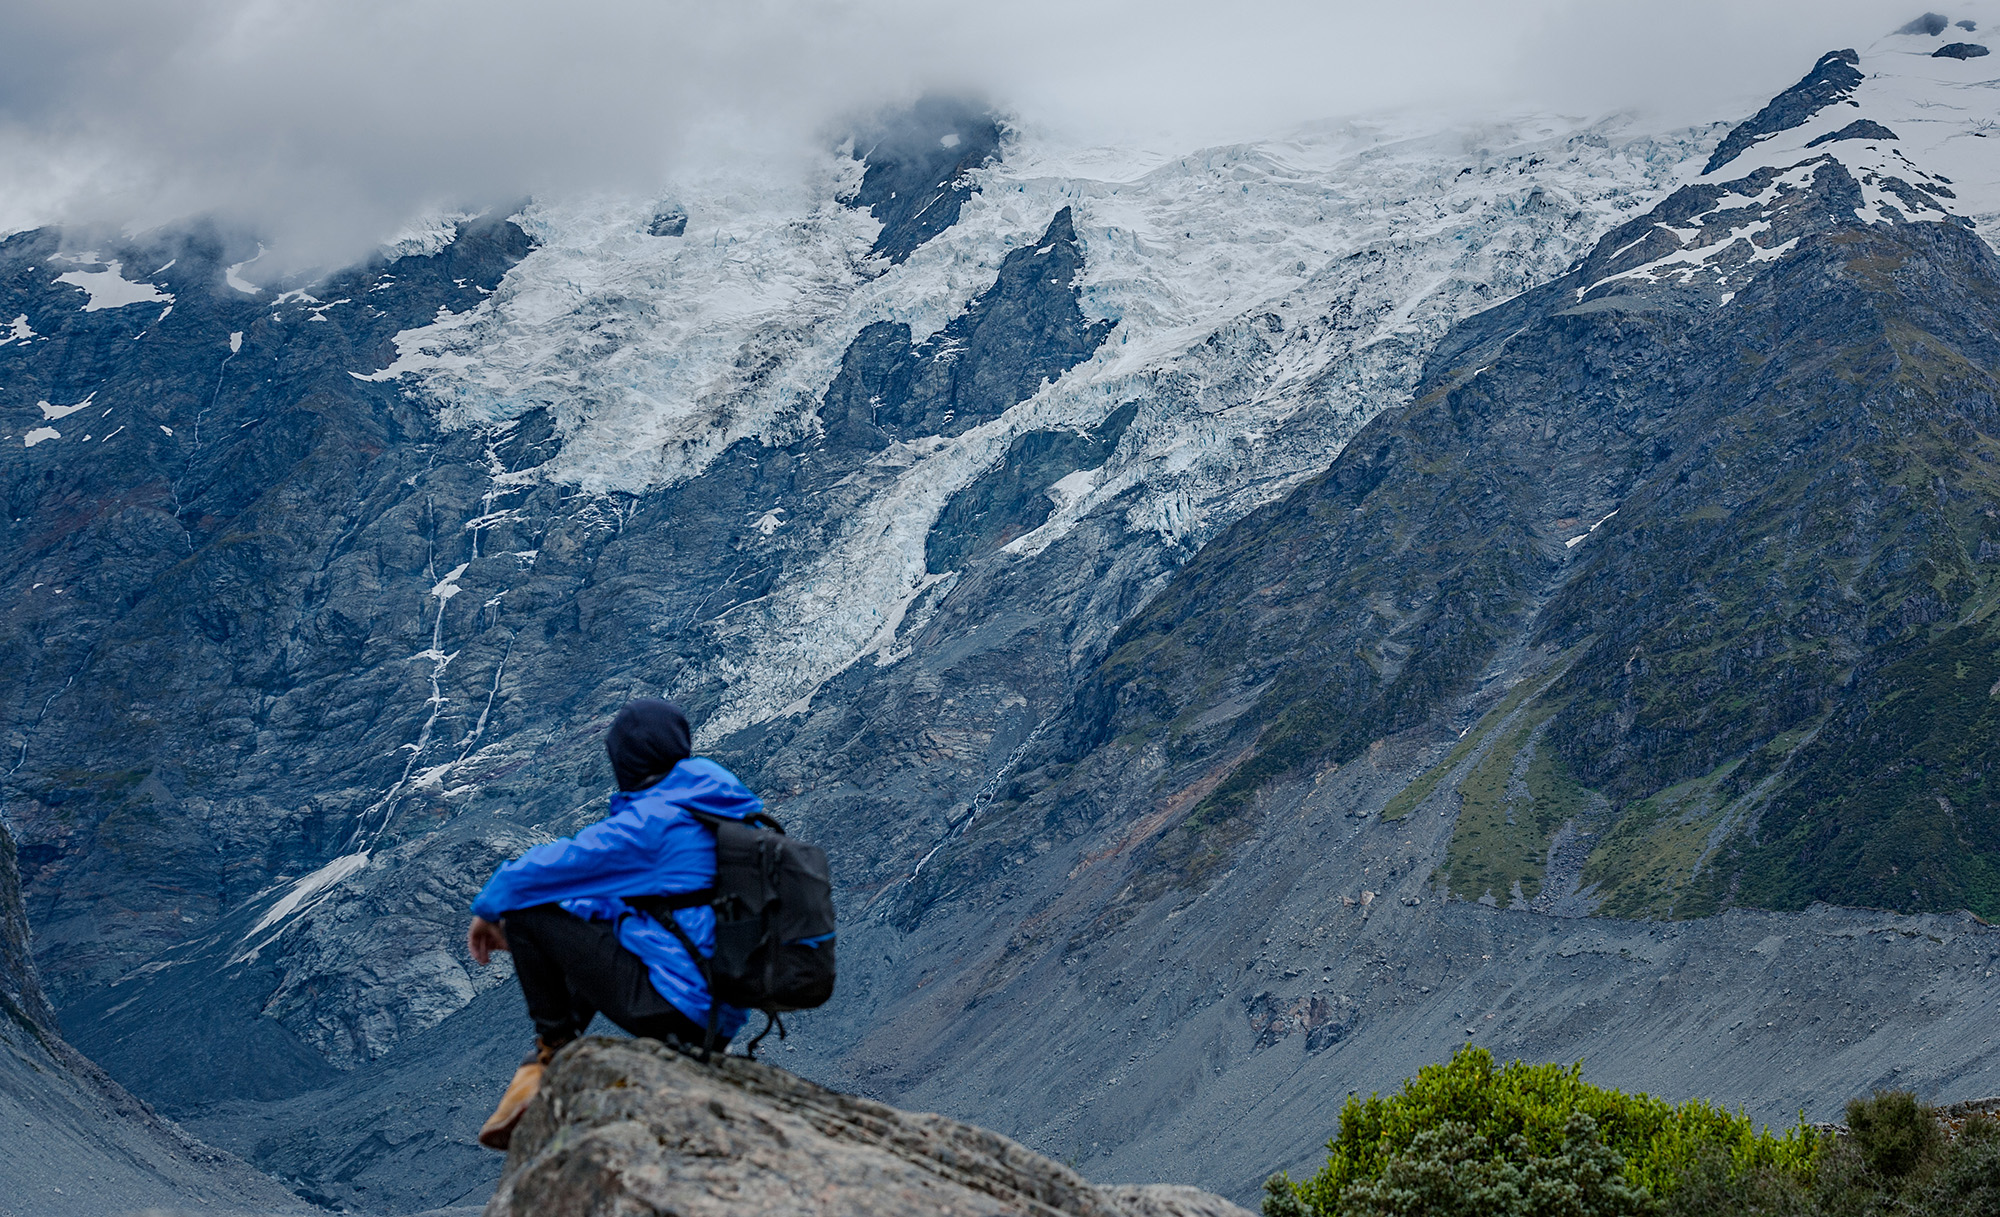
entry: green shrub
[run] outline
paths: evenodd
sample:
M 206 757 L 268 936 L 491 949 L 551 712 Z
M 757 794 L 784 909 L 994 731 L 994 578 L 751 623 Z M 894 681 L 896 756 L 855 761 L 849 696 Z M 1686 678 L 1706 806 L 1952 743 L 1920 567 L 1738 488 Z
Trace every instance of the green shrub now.
M 1781 1136 L 1757 1131 L 1749 1118 L 1694 1099 L 1677 1106 L 1645 1094 L 1627 1094 L 1581 1082 L 1581 1066 L 1531 1065 L 1517 1061 L 1499 1068 L 1485 1049 L 1466 1046 L 1446 1064 L 1426 1066 L 1393 1097 L 1349 1098 L 1341 1113 L 1339 1134 L 1328 1143 L 1329 1161 L 1313 1178 L 1296 1184 L 1280 1176 L 1267 1185 L 1266 1213 L 1272 1217 L 1342 1217 L 1395 1210 L 1353 1208 L 1348 1194 L 1375 1204 L 1373 1189 L 1395 1159 L 1410 1157 L 1419 1135 L 1454 1123 L 1469 1131 L 1454 1146 L 1482 1145 L 1490 1163 L 1508 1162 L 1525 1171 L 1534 1160 L 1573 1156 L 1574 1115 L 1589 1117 L 1592 1141 L 1616 1155 L 1624 1184 L 1658 1197 L 1670 1194 L 1686 1174 L 1707 1157 L 1727 1156 L 1730 1174 L 1766 1171 L 1809 1181 L 1820 1149 L 1820 1136 L 1803 1123 Z M 1442 1143 L 1433 1137 L 1422 1152 L 1421 1161 L 1436 1161 Z M 1452 1178 L 1475 1176 L 1455 1167 Z
M 1887 1178 L 1898 1178 L 1909 1174 L 1940 1155 L 1945 1140 L 1934 1111 L 1921 1104 L 1911 1091 L 1877 1091 L 1871 1098 L 1850 1100 L 1845 1111 L 1854 1145 L 1870 1169 Z
M 1767 1166 L 1739 1169 L 1728 1150 L 1712 1147 L 1701 1151 L 1681 1170 L 1675 1186 L 1656 1203 L 1657 1217 L 1822 1217 L 1807 1183 L 1791 1172 Z
M 1518 1133 L 1502 1148 L 1464 1123 L 1450 1122 L 1416 1135 L 1407 1151 L 1390 1157 L 1379 1178 L 1349 1187 L 1341 1203 L 1347 1217 L 1645 1217 L 1651 1210 L 1650 1196 L 1624 1179 L 1622 1158 L 1598 1139 L 1595 1121 L 1579 1111 L 1568 1119 L 1562 1149 L 1554 1155 L 1536 1155 Z
M 2000 1117 L 1974 1117 L 1968 1121 L 1946 1152 L 1940 1166 L 1927 1189 L 1923 1211 L 1941 1217 L 1989 1217 L 2000 1212 Z
M 1913 1164 L 1901 1173 L 1888 1173 L 1872 1166 L 1858 1136 L 1846 1138 L 1826 1159 L 1821 1170 L 1812 1217 L 1993 1217 L 2000 1212 L 2000 1120 L 1977 1116 L 1968 1121 L 1955 1139 L 1946 1139 L 1942 1128 L 1932 1123 L 1937 1140 L 1913 1156 Z M 1897 1102 L 1892 1120 L 1899 1123 L 1907 1117 L 1909 1108 Z M 1912 1162 L 1912 1156 L 1903 1151 L 1886 1164 L 1894 1166 Z M 1872 1110 L 1871 1136 L 1883 1112 Z M 1906 1145 L 1911 1137 L 1903 1131 L 1893 1141 Z M 1922 1130 L 1915 1136 L 1929 1140 Z M 1855 1106 L 1875 1103 L 1866 1099 Z

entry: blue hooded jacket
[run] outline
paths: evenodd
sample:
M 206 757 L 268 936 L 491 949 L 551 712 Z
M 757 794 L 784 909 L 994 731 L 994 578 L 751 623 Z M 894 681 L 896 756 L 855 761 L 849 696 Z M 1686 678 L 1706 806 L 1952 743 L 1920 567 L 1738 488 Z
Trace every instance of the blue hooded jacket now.
M 673 934 L 650 916 L 626 905 L 619 896 L 687 892 L 712 886 L 716 872 L 715 835 L 688 813 L 692 810 L 739 820 L 763 809 L 761 801 L 724 767 L 703 757 L 681 760 L 660 781 L 639 791 L 620 791 L 611 797 L 609 816 L 572 837 L 538 846 L 498 869 L 476 898 L 471 911 L 489 921 L 499 921 L 506 912 L 553 902 L 580 918 L 616 921 L 618 941 L 646 963 L 652 984 L 664 999 L 697 1024 L 708 1023 L 710 996 L 698 968 Z M 675 911 L 673 917 L 705 956 L 714 950 L 714 910 L 703 906 Z M 745 1011 L 725 1003 L 718 1006 L 718 1034 L 727 1039 L 746 1022 Z

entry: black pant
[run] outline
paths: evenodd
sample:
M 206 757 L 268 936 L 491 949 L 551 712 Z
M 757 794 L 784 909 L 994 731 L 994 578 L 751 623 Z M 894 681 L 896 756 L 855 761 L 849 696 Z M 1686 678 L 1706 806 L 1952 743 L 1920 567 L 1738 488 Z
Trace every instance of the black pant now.
M 701 1045 L 706 1030 L 668 1003 L 652 985 L 645 962 L 618 943 L 613 922 L 581 919 L 553 903 L 507 912 L 502 921 L 528 1011 L 544 1044 L 557 1047 L 582 1034 L 598 1012 L 632 1035 L 666 1041 L 670 1036 L 692 1045 Z

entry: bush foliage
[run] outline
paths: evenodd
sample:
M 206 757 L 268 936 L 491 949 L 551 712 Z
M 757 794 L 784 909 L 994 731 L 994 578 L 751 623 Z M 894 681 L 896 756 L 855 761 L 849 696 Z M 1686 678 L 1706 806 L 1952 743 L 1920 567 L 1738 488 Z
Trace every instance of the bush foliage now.
M 1280 1175 L 1267 1186 L 1266 1212 L 1274 1217 L 1349 1217 L 1406 1211 L 1381 1207 L 1375 1198 L 1392 1167 L 1400 1179 L 1423 1161 L 1434 1177 L 1452 1145 L 1453 1178 L 1486 1179 L 1469 1165 L 1474 1146 L 1494 1171 L 1502 1162 L 1544 1178 L 1581 1178 L 1606 1161 L 1622 1181 L 1623 1191 L 1605 1190 L 1570 1207 L 1489 1208 L 1466 1211 L 1611 1217 L 1644 1210 L 1625 1207 L 1627 1192 L 1644 1199 L 1668 1194 L 1700 1161 L 1726 1158 L 1733 1173 L 1768 1171 L 1809 1182 L 1820 1147 L 1819 1135 L 1803 1123 L 1780 1136 L 1756 1129 L 1749 1118 L 1694 1099 L 1677 1106 L 1645 1094 L 1628 1094 L 1583 1082 L 1580 1067 L 1516 1062 L 1498 1067 L 1487 1050 L 1468 1045 L 1445 1064 L 1426 1066 L 1395 1095 L 1347 1099 L 1326 1165 L 1313 1178 L 1294 1184 Z M 1453 1131 L 1418 1144 L 1419 1136 L 1448 1129 Z
M 1877 1091 L 1870 1099 L 1854 1099 L 1847 1104 L 1846 1112 L 1853 1145 L 1870 1170 L 1888 1179 L 1910 1175 L 1942 1153 L 1944 1137 L 1936 1117 L 1918 1103 L 1915 1094 L 1905 1091 Z
M 1514 1063 L 1499 1068 L 1483 1049 L 1468 1046 L 1445 1064 L 1426 1067 L 1392 1097 L 1348 1098 L 1326 1167 L 1302 1183 L 1277 1175 L 1266 1182 L 1265 1217 L 1995 1217 L 2000 1214 L 2000 1119 L 1974 1115 L 1954 1130 L 1908 1091 L 1880 1092 L 1847 1105 L 1848 1135 L 1826 1135 L 1802 1123 L 1780 1135 L 1755 1129 L 1748 1117 L 1696 1100 L 1676 1106 L 1645 1094 L 1626 1094 L 1584 1083 L 1578 1067 Z

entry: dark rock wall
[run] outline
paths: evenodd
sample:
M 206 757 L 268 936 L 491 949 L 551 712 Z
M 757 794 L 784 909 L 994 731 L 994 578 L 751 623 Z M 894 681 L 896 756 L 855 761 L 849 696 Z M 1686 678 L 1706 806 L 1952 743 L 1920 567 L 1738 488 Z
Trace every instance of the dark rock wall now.
M 1852 49 L 1827 52 L 1800 81 L 1780 94 L 1748 120 L 1733 129 L 1711 155 L 1702 172 L 1709 174 L 1724 166 L 1762 139 L 1780 131 L 1797 127 L 1826 107 L 1842 101 L 1864 79 L 1857 67 L 1859 56 Z
M 969 175 L 1000 155 L 1003 133 L 997 118 L 976 103 L 959 98 L 925 97 L 905 111 L 888 116 L 854 137 L 854 155 L 867 166 L 851 203 L 866 208 L 884 225 L 872 252 L 897 264 L 906 260 L 917 247 L 955 223 L 965 201 L 975 190 Z
M 15 1023 L 18 1029 L 35 1036 L 57 1031 L 55 1015 L 42 992 L 34 970 L 29 928 L 22 906 L 15 848 L 12 838 L 0 827 L 0 1011 Z
M 392 335 L 444 308 L 468 308 L 528 247 L 515 226 L 476 225 L 440 254 L 359 269 L 324 285 L 325 301 L 267 305 L 221 283 L 228 255 L 219 236 L 200 232 L 103 250 L 129 267 L 158 266 L 175 302 L 80 311 L 79 288 L 49 282 L 63 265 L 54 233 L 21 234 L 0 245 L 12 312 L 25 315 L 39 337 L 0 350 L 7 372 L 0 471 L 11 504 L 3 579 L 14 601 L 0 628 L 13 757 L 4 795 L 20 841 L 24 888 L 47 979 L 59 999 L 183 938 L 286 873 L 303 874 L 343 849 L 371 788 L 397 765 L 402 722 L 382 720 L 385 709 L 428 685 L 406 657 L 429 641 L 420 601 L 382 595 L 400 580 L 431 582 L 437 497 L 406 482 L 436 460 L 434 422 L 391 390 L 348 375 L 393 359 Z M 25 446 L 42 401 L 64 405 L 93 403 L 54 422 L 62 436 Z
M 960 315 L 922 343 L 912 347 L 907 324 L 883 322 L 865 328 L 844 357 L 842 369 L 829 388 L 820 418 L 831 442 L 881 449 L 900 439 L 957 434 L 996 417 L 1090 356 L 1112 328 L 1112 321 L 1088 322 L 1072 290 L 1084 262 L 1069 207 L 1056 213 L 1039 243 L 1010 252 L 999 267 L 994 285 Z

